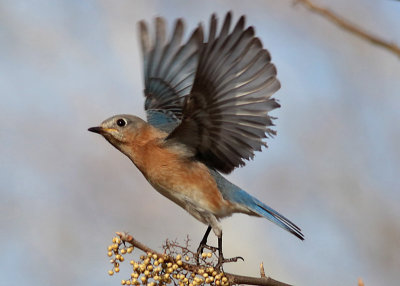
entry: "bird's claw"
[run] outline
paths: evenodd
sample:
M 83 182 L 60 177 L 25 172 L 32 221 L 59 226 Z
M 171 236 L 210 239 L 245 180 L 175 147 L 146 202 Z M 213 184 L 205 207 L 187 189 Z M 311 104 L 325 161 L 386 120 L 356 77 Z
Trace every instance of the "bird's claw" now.
M 202 256 L 204 248 L 205 249 L 207 249 L 215 253 L 218 249 L 218 248 L 211 246 L 208 245 L 203 243 L 200 243 L 200 244 L 197 250 L 196 261 L 197 259 L 197 265 L 201 264 L 200 263 L 200 257 Z
M 215 268 L 222 271 L 222 266 L 224 263 L 237 262 L 240 258 L 243 262 L 244 260 L 244 258 L 240 256 L 229 258 L 225 259 L 222 254 L 218 257 L 218 262 Z

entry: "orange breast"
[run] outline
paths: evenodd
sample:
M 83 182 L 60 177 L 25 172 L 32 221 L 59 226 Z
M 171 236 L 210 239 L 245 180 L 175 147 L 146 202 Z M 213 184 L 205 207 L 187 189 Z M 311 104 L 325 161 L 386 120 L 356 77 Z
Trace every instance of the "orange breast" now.
M 218 214 L 224 207 L 228 207 L 229 203 L 223 199 L 221 194 L 214 179 L 205 165 L 200 162 L 186 158 L 182 158 L 181 154 L 177 151 L 163 146 L 160 137 L 144 133 L 140 143 L 133 147 L 134 162 L 149 182 L 162 194 L 182 206 L 182 198 L 195 202 L 206 210 L 211 212 L 218 216 Z

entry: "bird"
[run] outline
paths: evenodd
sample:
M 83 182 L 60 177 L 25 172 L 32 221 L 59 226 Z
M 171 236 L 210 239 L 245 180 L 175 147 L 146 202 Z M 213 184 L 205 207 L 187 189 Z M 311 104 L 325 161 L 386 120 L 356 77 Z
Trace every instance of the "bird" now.
M 230 174 L 234 169 L 245 165 L 246 161 L 253 159 L 255 151 L 261 151 L 263 147 L 267 147 L 266 140 L 277 134 L 272 128 L 274 118 L 268 113 L 281 106 L 272 95 L 281 88 L 276 68 L 271 61 L 270 53 L 264 48 L 253 27 L 245 24 L 246 16 L 241 16 L 232 29 L 232 12 L 227 12 L 219 30 L 217 16 L 212 13 L 207 36 L 201 23 L 184 42 L 184 20 L 180 18 L 176 20 L 171 35 L 167 37 L 167 27 L 165 19 L 160 17 L 155 18 L 155 31 L 152 35 L 145 20 L 138 23 L 138 28 L 143 60 L 145 108 L 147 121 L 133 115 L 123 114 L 113 116 L 105 120 L 98 126 L 87 129 L 99 134 L 131 160 L 155 190 L 181 207 L 199 221 L 208 226 L 197 250 L 200 255 L 204 248 L 208 248 L 207 241 L 211 229 L 218 238 L 218 267 L 227 262 L 237 261 L 238 257 L 224 259 L 222 249 L 222 229 L 220 220 L 235 213 L 242 213 L 252 216 L 266 218 L 303 241 L 304 237 L 301 229 L 284 216 L 228 180 L 222 174 Z

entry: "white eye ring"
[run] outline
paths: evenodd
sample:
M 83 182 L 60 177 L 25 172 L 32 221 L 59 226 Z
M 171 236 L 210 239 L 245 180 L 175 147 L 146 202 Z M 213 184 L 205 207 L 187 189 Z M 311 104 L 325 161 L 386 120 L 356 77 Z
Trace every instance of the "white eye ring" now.
M 116 122 L 119 127 L 123 127 L 127 125 L 127 121 L 125 119 L 121 118 L 119 120 L 118 118 Z

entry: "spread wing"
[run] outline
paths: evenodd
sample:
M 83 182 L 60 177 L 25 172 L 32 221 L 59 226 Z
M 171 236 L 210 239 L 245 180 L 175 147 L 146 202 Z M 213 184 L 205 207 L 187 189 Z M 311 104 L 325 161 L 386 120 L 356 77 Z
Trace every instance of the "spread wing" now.
M 268 127 L 273 125 L 271 116 L 267 113 L 281 106 L 270 96 L 280 88 L 280 84 L 276 77 L 276 67 L 271 63 L 269 52 L 263 48 L 259 39 L 255 37 L 253 27 L 245 28 L 245 16 L 241 17 L 230 33 L 231 13 L 227 13 L 220 34 L 216 36 L 217 20 L 214 14 L 211 19 L 208 43 L 202 49 L 192 89 L 190 95 L 186 98 L 181 123 L 167 138 L 171 142 L 178 142 L 185 145 L 194 151 L 197 157 L 210 167 L 225 173 L 231 172 L 235 167 L 245 165 L 244 159 L 248 160 L 254 157 L 254 151 L 260 151 L 262 146 L 267 146 L 263 139 L 276 133 Z
M 156 18 L 155 23 L 155 35 L 154 39 L 150 39 L 149 32 L 147 25 L 144 21 L 139 22 L 139 29 L 143 58 L 145 89 L 145 108 L 147 115 L 147 119 L 149 123 L 165 131 L 169 132 L 178 125 L 182 117 L 182 111 L 184 99 L 189 93 L 192 88 L 196 69 L 198 64 L 199 50 L 203 41 L 201 27 L 197 28 L 185 44 L 182 43 L 184 28 L 184 24 L 182 19 L 178 19 L 170 39 L 166 41 L 166 25 L 163 18 Z

